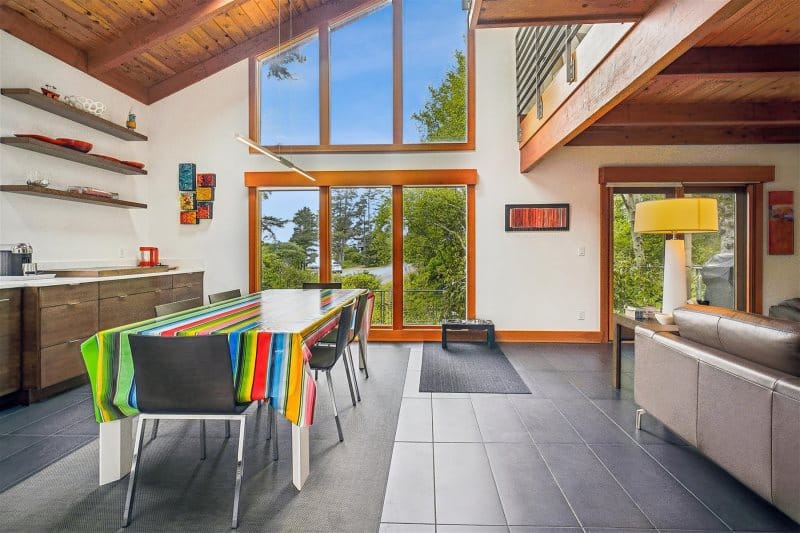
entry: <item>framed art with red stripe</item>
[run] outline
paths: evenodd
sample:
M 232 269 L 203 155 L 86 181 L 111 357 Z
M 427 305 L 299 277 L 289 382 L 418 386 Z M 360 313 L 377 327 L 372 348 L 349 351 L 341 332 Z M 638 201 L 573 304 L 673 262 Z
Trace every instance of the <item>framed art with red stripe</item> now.
M 568 231 L 570 223 L 570 205 L 565 203 L 557 204 L 506 204 L 505 209 L 505 231 Z

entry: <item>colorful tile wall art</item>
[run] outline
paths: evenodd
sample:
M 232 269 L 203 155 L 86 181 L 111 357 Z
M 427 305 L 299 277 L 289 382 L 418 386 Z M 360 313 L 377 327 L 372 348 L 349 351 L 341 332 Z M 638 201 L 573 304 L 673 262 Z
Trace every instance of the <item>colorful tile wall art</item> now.
M 195 163 L 179 163 L 178 180 L 180 215 L 180 225 L 197 225 L 202 220 L 213 220 L 213 203 L 215 195 L 216 179 L 216 173 L 197 173 Z
M 770 255 L 793 255 L 794 251 L 794 207 L 793 203 L 794 197 L 793 191 L 770 191 L 768 194 L 769 219 L 768 226 L 768 249 Z

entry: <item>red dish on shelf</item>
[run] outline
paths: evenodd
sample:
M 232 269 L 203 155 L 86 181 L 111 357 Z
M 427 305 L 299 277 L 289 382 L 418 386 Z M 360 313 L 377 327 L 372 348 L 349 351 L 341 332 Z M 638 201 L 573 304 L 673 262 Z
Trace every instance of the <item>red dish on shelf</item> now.
M 124 161 L 123 159 L 122 163 L 139 169 L 143 169 L 145 165 L 144 163 L 133 161 Z
M 113 157 L 99 154 L 88 154 L 90 155 L 110 161 L 117 163 L 123 163 L 120 160 Z
M 73 139 L 63 138 L 58 138 L 54 141 L 58 144 L 65 147 L 79 151 L 84 153 L 88 152 L 92 149 L 93 145 L 87 142 Z
M 49 143 L 58 145 L 60 144 L 57 140 L 43 135 L 33 134 L 13 134 L 17 137 L 22 138 L 30 138 Z

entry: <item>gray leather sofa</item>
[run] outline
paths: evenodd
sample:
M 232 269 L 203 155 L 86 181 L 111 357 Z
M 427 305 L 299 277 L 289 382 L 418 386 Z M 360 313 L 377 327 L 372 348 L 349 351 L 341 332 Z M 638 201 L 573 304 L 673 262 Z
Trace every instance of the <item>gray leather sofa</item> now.
M 795 520 L 800 522 L 800 323 L 707 306 L 686 306 L 673 313 L 680 333 L 655 333 L 640 327 L 635 330 L 635 401 L 644 409 L 750 488 Z

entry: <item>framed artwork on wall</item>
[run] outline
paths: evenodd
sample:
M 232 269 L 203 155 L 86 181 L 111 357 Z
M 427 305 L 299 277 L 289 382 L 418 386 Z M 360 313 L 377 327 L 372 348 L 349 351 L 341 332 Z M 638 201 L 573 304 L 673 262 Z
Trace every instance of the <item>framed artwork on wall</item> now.
M 557 204 L 506 204 L 505 209 L 505 231 L 509 232 L 520 231 L 568 231 L 570 222 L 570 205 L 565 203 Z
M 792 255 L 794 252 L 794 222 L 793 191 L 769 191 L 768 196 L 768 253 L 771 255 Z

